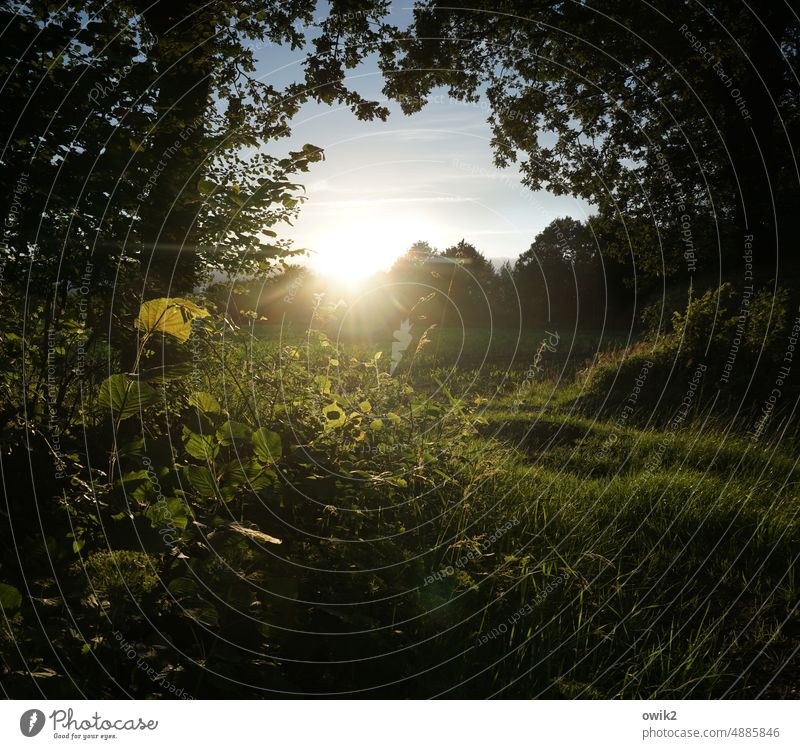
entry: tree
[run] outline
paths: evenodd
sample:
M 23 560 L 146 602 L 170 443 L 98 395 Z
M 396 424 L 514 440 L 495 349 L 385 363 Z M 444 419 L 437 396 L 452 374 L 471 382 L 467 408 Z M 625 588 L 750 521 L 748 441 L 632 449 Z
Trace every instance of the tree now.
M 623 273 L 619 263 L 606 253 L 595 231 L 594 222 L 581 222 L 569 217 L 563 217 L 552 222 L 536 236 L 529 249 L 520 255 L 513 268 L 513 278 L 522 302 L 525 321 L 538 327 L 552 324 L 571 327 L 577 325 L 595 330 L 624 314 L 629 304 L 630 293 L 622 284 Z
M 445 317 L 448 324 L 487 325 L 492 323 L 492 301 L 494 297 L 496 274 L 490 262 L 474 246 L 462 239 L 457 244 L 446 249 L 441 255 L 450 261 L 451 268 L 445 267 L 443 274 L 447 284 L 446 293 L 450 300 L 450 305 L 445 307 L 446 313 Z
M 111 4 L 90 0 L 63 4 L 22 2 L 2 12 L 3 46 L 0 56 L 4 83 L 0 114 L 10 126 L 2 151 L 2 185 L 9 204 L 25 181 L 26 195 L 3 247 L 11 278 L 33 274 L 37 288 L 80 279 L 91 256 L 94 283 L 142 293 L 142 280 L 147 273 L 148 293 L 180 293 L 191 290 L 211 270 L 251 272 L 287 258 L 289 250 L 271 227 L 293 217 L 302 197 L 293 177 L 322 157 L 320 150 L 309 145 L 282 158 L 269 154 L 263 146 L 290 133 L 291 118 L 307 100 L 346 104 L 361 118 L 386 117 L 387 109 L 349 89 L 344 76 L 367 55 L 376 52 L 391 31 L 382 21 L 387 5 L 381 0 L 361 4 L 356 14 L 347 2 L 330 2 L 318 22 L 317 2 L 264 3 L 259 0 L 175 3 L 134 1 Z M 303 49 L 306 53 L 301 79 L 279 88 L 256 78 L 253 42 Z M 119 282 L 132 274 L 140 283 L 130 285 Z
M 639 277 L 655 278 L 713 268 L 721 242 L 730 264 L 741 254 L 742 233 L 755 234 L 761 261 L 768 265 L 775 258 L 776 240 L 784 244 L 798 237 L 794 212 L 800 193 L 792 148 L 800 133 L 800 87 L 795 73 L 800 35 L 797 15 L 784 0 L 736 4 L 721 0 L 701 4 L 688 0 L 647 3 L 567 3 L 544 0 L 469 1 L 456 7 L 430 0 L 417 6 L 413 27 L 397 53 L 385 56 L 382 64 L 389 75 L 386 90 L 408 113 L 421 109 L 430 90 L 441 85 L 462 101 L 488 100 L 496 161 L 500 167 L 520 159 L 524 182 L 531 188 L 579 196 L 598 206 L 600 228 L 606 236 L 609 250 L 622 260 L 634 249 Z
M 392 268 L 391 273 L 397 273 L 402 272 L 410 268 L 424 266 L 433 261 L 439 256 L 439 252 L 434 248 L 426 240 L 416 240 L 407 251 L 396 260 Z
M 403 319 L 414 312 L 421 319 L 428 320 L 429 324 L 438 320 L 439 302 L 430 296 L 440 287 L 443 262 L 440 252 L 424 240 L 416 240 L 408 250 L 395 261 L 387 275 L 387 290 L 389 307 L 394 310 L 391 319 L 398 316 Z

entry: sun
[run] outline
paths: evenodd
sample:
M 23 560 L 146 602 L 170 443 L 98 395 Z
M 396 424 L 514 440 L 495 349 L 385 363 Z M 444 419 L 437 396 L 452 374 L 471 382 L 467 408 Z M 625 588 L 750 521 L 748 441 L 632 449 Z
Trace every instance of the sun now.
M 360 220 L 333 226 L 320 234 L 309 259 L 309 266 L 319 274 L 350 285 L 357 284 L 378 272 L 389 270 L 395 260 L 405 252 L 418 237 L 419 228 L 412 230 L 409 226 L 390 221 Z

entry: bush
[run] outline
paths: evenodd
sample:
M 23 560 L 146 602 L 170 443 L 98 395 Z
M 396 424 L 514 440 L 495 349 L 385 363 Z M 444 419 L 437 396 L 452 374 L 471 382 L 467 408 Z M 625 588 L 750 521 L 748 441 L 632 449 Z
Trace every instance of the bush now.
M 635 349 L 608 354 L 598 359 L 585 374 L 585 403 L 593 408 L 603 405 L 613 410 L 622 408 L 636 388 L 636 380 L 646 371 L 647 385 L 635 394 L 636 406 L 654 406 L 657 402 L 666 407 L 665 418 L 669 418 L 670 412 L 686 395 L 688 383 L 699 367 L 703 388 L 731 389 L 731 398 L 752 397 L 774 386 L 777 365 L 785 355 L 789 314 L 789 292 L 783 289 L 738 293 L 729 282 L 724 284 L 689 302 L 685 311 L 672 313 L 672 332 L 637 343 Z

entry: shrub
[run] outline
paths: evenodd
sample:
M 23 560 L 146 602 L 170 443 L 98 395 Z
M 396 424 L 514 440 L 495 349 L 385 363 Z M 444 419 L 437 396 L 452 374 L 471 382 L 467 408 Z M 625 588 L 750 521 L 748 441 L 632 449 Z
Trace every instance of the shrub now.
M 728 282 L 689 302 L 684 312 L 673 312 L 672 332 L 639 342 L 634 349 L 602 356 L 585 374 L 585 403 L 594 408 L 602 404 L 612 410 L 622 408 L 636 386 L 635 382 L 649 361 L 653 363 L 647 374 L 647 385 L 635 398 L 637 406 L 653 406 L 658 403 L 665 407 L 664 418 L 669 418 L 672 410 L 686 395 L 688 380 L 697 368 L 702 366 L 702 388 L 733 388 L 731 397 L 740 398 L 748 386 L 750 397 L 774 385 L 777 363 L 784 357 L 789 309 L 789 292 L 783 289 L 738 293 Z

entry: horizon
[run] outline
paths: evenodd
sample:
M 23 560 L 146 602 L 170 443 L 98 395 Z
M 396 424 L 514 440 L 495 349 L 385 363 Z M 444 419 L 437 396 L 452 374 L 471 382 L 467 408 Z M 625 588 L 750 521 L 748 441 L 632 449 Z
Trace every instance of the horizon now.
M 595 209 L 589 202 L 570 196 L 557 196 L 546 190 L 533 191 L 523 185 L 518 168 L 500 169 L 493 164 L 490 128 L 486 120 L 490 111 L 484 103 L 458 102 L 441 89 L 433 90 L 421 112 L 405 116 L 397 102 L 388 100 L 381 90 L 383 78 L 375 59 L 366 59 L 346 79 L 361 94 L 386 106 L 390 113 L 386 121 L 360 121 L 348 107 L 306 103 L 293 119 L 291 135 L 279 143 L 285 153 L 308 142 L 323 149 L 326 160 L 314 165 L 303 180 L 306 200 L 294 225 L 281 227 L 281 235 L 318 257 L 311 264 L 322 270 L 334 263 L 347 236 L 357 233 L 360 222 L 386 226 L 389 245 L 381 254 L 389 265 L 416 240 L 424 240 L 441 250 L 464 238 L 490 260 L 515 259 L 529 248 L 536 235 L 556 218 L 567 216 L 584 221 Z M 255 72 L 261 81 L 283 85 L 299 76 L 306 51 L 269 46 L 261 49 Z M 388 18 L 402 28 L 412 20 L 409 8 L 393 4 Z M 365 258 L 369 250 L 360 246 L 358 254 Z M 368 236 L 366 244 L 378 237 Z

